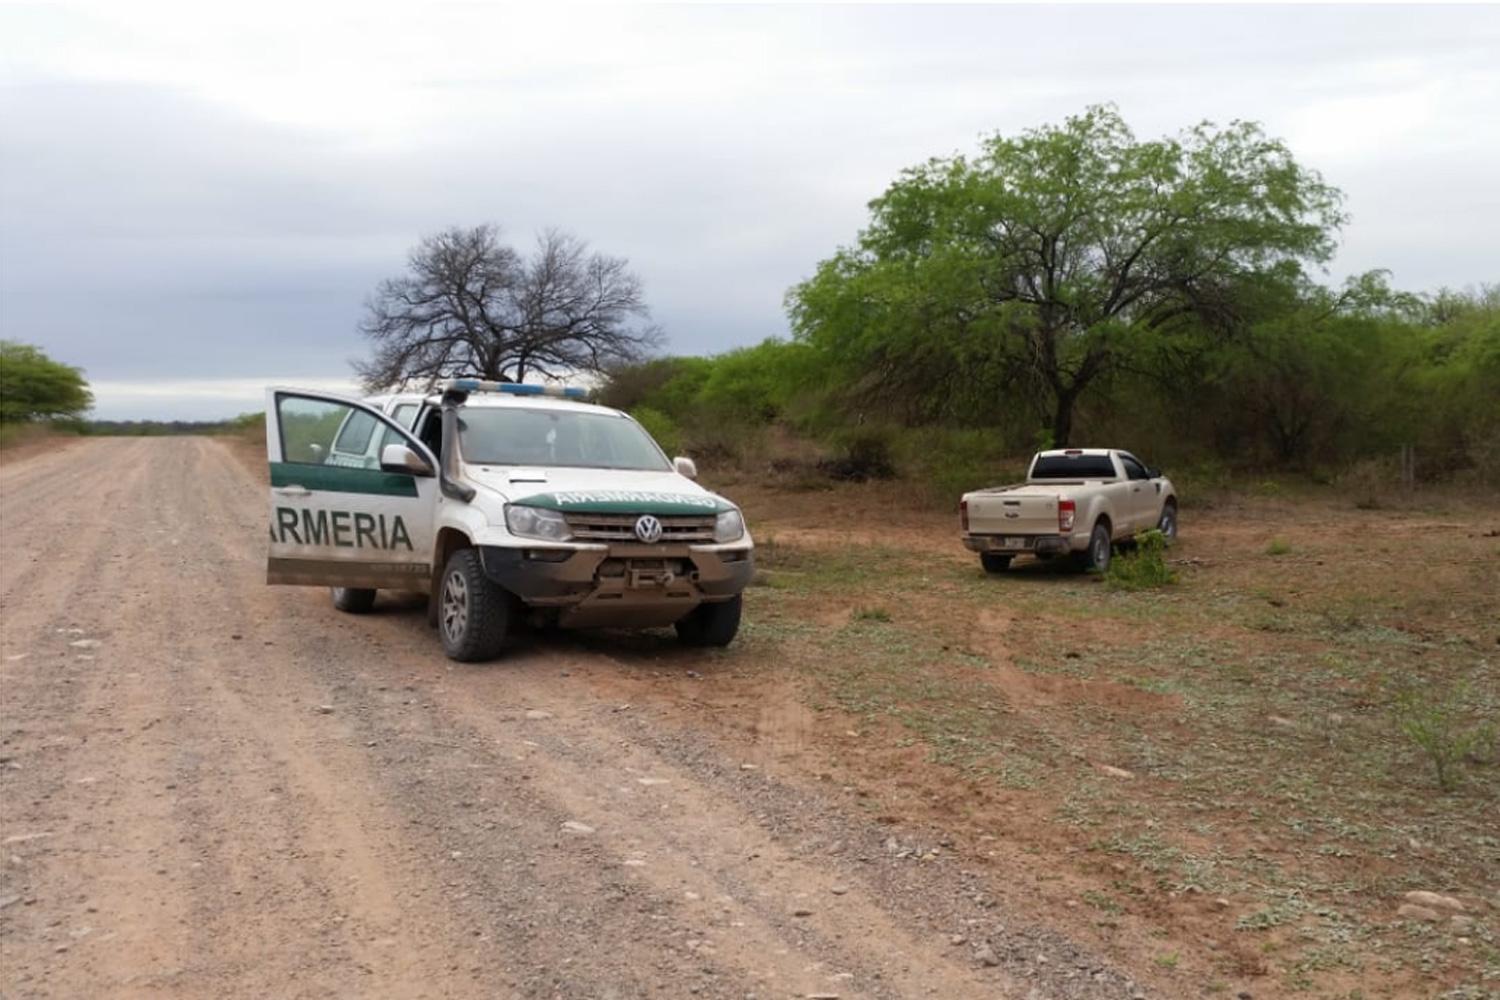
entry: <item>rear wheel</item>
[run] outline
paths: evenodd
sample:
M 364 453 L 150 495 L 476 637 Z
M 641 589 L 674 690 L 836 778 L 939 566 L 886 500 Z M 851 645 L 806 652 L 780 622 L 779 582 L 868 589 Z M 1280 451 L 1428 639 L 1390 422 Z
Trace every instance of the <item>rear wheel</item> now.
M 1005 572 L 1011 564 L 1012 555 L 985 552 L 980 554 L 980 560 L 984 570 L 988 573 L 996 574 Z
M 454 660 L 472 662 L 494 659 L 502 651 L 510 630 L 514 599 L 485 575 L 478 551 L 471 548 L 453 552 L 446 565 L 438 595 L 439 631 L 445 653 Z
M 333 604 L 337 609 L 346 613 L 357 614 L 365 614 L 370 612 L 373 608 L 376 596 L 376 589 L 333 587 L 331 591 Z
M 1091 534 L 1088 548 L 1083 552 L 1075 554 L 1075 562 L 1080 569 L 1085 571 L 1092 570 L 1102 573 L 1106 572 L 1110 564 L 1112 552 L 1112 544 L 1109 526 L 1103 521 L 1096 523 Z
M 742 597 L 737 595 L 728 601 L 715 603 L 703 603 L 676 622 L 675 628 L 680 641 L 687 645 L 705 647 L 723 647 L 729 645 L 737 633 L 741 618 L 742 606 Z

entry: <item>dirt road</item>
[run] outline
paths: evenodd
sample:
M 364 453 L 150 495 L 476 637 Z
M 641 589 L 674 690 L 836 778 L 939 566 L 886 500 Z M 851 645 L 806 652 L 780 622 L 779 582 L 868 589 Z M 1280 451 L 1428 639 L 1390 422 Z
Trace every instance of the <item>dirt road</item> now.
M 939 844 L 903 843 L 833 794 L 709 733 L 686 731 L 609 693 L 618 672 L 712 670 L 664 639 L 625 643 L 540 636 L 497 664 L 466 668 L 445 661 L 419 607 L 386 602 L 369 618 L 336 614 L 323 591 L 263 586 L 264 490 L 224 446 L 206 438 L 92 440 L 0 469 L 3 524 L 0 767 L 0 992 L 7 996 L 836 997 L 1133 996 L 1137 986 L 1057 935 L 1003 912 L 980 877 Z

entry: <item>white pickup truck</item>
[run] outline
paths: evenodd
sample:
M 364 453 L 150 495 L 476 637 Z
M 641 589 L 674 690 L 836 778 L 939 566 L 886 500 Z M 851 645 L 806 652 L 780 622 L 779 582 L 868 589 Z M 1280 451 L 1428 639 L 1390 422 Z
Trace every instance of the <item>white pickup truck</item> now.
M 753 544 L 738 506 L 695 483 L 696 468 L 687 458 L 670 459 L 634 418 L 616 410 L 587 403 L 579 390 L 457 379 L 439 393 L 352 399 L 298 388 L 269 388 L 266 423 L 271 509 L 267 583 L 329 586 L 337 609 L 355 614 L 372 610 L 378 589 L 425 593 L 446 653 L 465 662 L 495 657 L 520 619 L 564 626 L 675 627 L 683 643 L 719 647 L 732 641 L 740 623 L 741 593 L 753 575 Z
M 1178 504 L 1174 486 L 1159 470 L 1150 468 L 1128 452 L 1111 449 L 1064 449 L 1039 452 L 1032 459 L 1025 483 L 977 490 L 964 495 L 959 506 L 964 547 L 978 553 L 985 570 L 994 573 L 1006 571 L 1015 555 L 1031 555 L 1044 560 L 1066 555 L 1081 569 L 1107 570 L 1114 546 L 1150 529 L 1158 529 L 1169 539 L 1175 537 L 1178 521 Z

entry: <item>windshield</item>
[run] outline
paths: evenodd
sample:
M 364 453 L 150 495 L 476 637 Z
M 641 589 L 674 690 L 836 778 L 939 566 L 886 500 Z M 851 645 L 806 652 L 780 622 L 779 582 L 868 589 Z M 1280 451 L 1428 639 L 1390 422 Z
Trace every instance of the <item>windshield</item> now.
M 466 462 L 483 465 L 583 467 L 667 472 L 672 467 L 650 436 L 631 419 L 612 414 L 508 407 L 483 408 L 473 407 L 458 411 L 458 430 L 462 454 Z
M 1037 458 L 1030 474 L 1030 479 L 1105 479 L 1114 478 L 1116 474 L 1112 461 L 1107 455 L 1081 455 L 1044 455 Z

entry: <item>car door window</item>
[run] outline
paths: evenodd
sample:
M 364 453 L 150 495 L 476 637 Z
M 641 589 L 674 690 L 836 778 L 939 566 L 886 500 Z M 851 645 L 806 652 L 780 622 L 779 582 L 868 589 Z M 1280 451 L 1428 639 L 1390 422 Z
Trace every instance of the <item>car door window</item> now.
M 353 407 L 329 401 L 287 395 L 279 397 L 277 401 L 282 460 L 289 463 L 317 465 L 331 464 L 336 439 L 343 440 L 350 433 L 349 426 L 353 418 L 363 414 Z M 366 423 L 366 443 L 374 423 Z
M 1121 455 L 1120 458 L 1128 479 L 1133 480 L 1145 480 L 1149 478 L 1146 471 L 1145 467 L 1133 457 L 1128 455 Z

